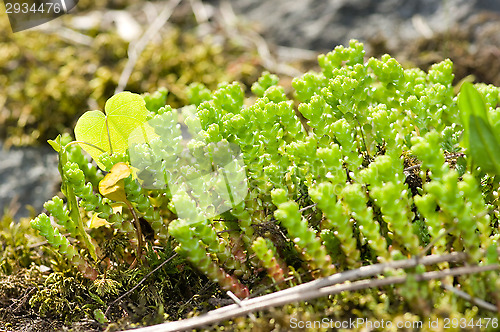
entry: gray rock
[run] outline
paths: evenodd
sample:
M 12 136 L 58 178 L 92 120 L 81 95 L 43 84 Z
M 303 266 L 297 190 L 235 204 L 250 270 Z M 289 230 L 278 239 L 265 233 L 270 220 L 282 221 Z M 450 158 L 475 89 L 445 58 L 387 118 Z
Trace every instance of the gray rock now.
M 58 186 L 60 178 L 57 166 L 57 155 L 53 149 L 47 146 L 39 147 L 29 147 L 4 149 L 0 141 L 0 217 L 2 216 L 5 208 L 11 208 L 11 212 L 15 212 L 15 217 L 29 217 L 30 213 L 26 206 L 31 204 L 37 213 L 43 208 L 43 203 L 58 192 Z
M 443 32 L 455 25 L 464 23 L 469 17 L 481 12 L 493 12 L 500 13 L 500 1 L 494 0 L 298 0 L 234 0 L 230 2 L 236 14 L 248 19 L 259 23 L 262 28 L 262 32 L 267 39 L 279 45 L 319 51 L 328 51 L 340 44 L 346 45 L 350 39 L 355 38 L 364 42 L 374 38 L 382 38 L 386 40 L 388 48 L 395 49 L 418 37 L 429 37 L 429 34 Z M 216 3 L 220 1 L 206 1 Z

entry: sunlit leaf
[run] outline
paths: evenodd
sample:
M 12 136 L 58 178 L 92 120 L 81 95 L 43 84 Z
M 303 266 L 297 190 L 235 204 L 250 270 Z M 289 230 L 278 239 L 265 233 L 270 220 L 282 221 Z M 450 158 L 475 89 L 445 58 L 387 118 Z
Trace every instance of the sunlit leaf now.
M 487 112 L 486 107 L 481 95 L 474 87 L 470 82 L 465 82 L 462 86 L 460 92 L 458 96 L 458 103 L 460 111 L 460 115 L 462 120 L 462 124 L 464 128 L 464 141 L 468 143 L 469 125 L 469 119 L 470 115 L 482 117 L 487 122 Z
M 116 163 L 112 168 L 108 174 L 100 181 L 99 186 L 99 192 L 105 197 L 112 200 L 119 202 L 127 202 L 127 200 L 124 188 L 124 179 L 128 177 L 131 173 L 131 169 L 129 167 L 126 163 Z
M 93 229 L 91 228 L 96 228 L 107 225 L 111 225 L 107 220 L 99 217 L 99 213 L 97 212 L 95 213 L 94 213 L 89 221 L 88 226 L 88 228 Z M 112 207 L 114 213 L 122 213 L 122 211 L 123 207 L 119 204 L 113 204 Z
M 61 149 L 61 135 L 58 135 L 55 140 L 49 140 L 47 141 L 55 151 L 59 153 L 59 152 Z
M 100 111 L 89 111 L 82 115 L 75 126 L 75 136 L 77 141 L 82 141 L 96 146 L 97 148 L 84 144 L 80 144 L 83 149 L 96 161 L 100 168 L 105 169 L 99 161 L 98 157 L 104 151 L 110 153 L 122 153 L 126 151 L 128 147 L 128 138 L 131 132 L 137 128 L 141 128 L 145 122 L 148 112 L 144 99 L 140 95 L 127 92 L 122 92 L 112 97 L 106 102 L 104 113 Z

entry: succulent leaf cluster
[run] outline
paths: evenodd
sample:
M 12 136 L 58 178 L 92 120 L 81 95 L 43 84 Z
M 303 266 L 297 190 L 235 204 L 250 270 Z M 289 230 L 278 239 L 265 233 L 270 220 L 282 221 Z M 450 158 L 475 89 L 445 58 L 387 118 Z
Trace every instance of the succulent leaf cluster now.
M 319 58 L 321 72 L 309 72 L 293 80 L 297 108 L 273 74 L 266 73 L 252 86 L 253 98 L 247 99 L 239 83 L 222 83 L 213 93 L 200 84 L 192 84 L 187 94 L 193 104 L 181 109 L 173 109 L 166 104 L 165 91 L 148 95 L 137 114 L 147 109 L 146 119 L 140 121 L 141 135 L 130 134 L 128 148 L 120 154 L 111 152 L 114 138 L 98 147 L 105 152 L 98 159 L 104 171 L 110 171 L 116 163 L 125 163 L 131 170 L 116 189 L 124 192 L 126 198 L 122 212 L 113 212 L 115 202 L 98 191 L 97 182 L 102 181 L 102 173 L 83 161 L 80 148 L 60 144 L 63 184 L 71 189 L 79 207 L 109 222 L 100 227 L 112 228 L 140 242 L 143 236 L 134 220 L 142 217 L 154 232 L 145 246 L 174 244 L 178 253 L 211 280 L 242 298 L 252 293 L 252 281 L 262 270 L 274 282 L 282 282 L 288 272 L 297 271 L 314 278 L 372 263 L 428 253 L 443 254 L 452 251 L 466 251 L 471 264 L 491 263 L 496 258 L 485 258 L 484 253 L 495 251 L 498 239 L 498 176 L 471 152 L 471 147 L 495 142 L 477 138 L 469 128 L 479 118 L 488 120 L 484 126 L 498 127 L 500 116 L 497 107 L 500 90 L 492 86 L 476 85 L 479 100 L 484 99 L 485 116 L 472 113 L 470 122 L 465 123 L 453 87 L 453 65 L 449 59 L 433 66 L 427 73 L 418 69 L 405 69 L 390 55 L 366 60 L 362 44 L 352 40 L 349 47 L 340 46 Z M 94 256 L 100 254 L 98 243 L 93 250 L 79 230 L 78 218 L 85 218 L 83 213 L 55 198 L 45 206 L 59 226 L 52 226 L 44 214 L 33 221 L 33 226 L 87 275 L 104 272 Z M 79 241 L 75 245 L 89 252 L 89 257 L 79 257 L 58 232 L 61 227 Z M 496 284 L 485 280 L 482 287 L 493 293 Z M 141 246 L 127 249 L 132 256 L 140 257 Z M 473 137 L 466 142 L 460 140 L 465 131 Z M 120 103 L 120 96 L 115 96 L 114 103 Z M 135 115 L 133 106 L 128 116 Z M 186 132 L 192 137 L 186 141 Z

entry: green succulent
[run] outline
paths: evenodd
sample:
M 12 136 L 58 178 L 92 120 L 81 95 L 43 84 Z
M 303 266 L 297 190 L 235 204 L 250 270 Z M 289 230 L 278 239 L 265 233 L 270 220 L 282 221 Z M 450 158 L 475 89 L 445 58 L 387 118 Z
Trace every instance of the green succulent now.
M 55 198 L 46 206 L 58 225 L 52 225 L 43 213 L 31 224 L 76 267 L 92 278 L 107 272 L 98 262 L 103 259 L 101 245 L 79 229 L 90 213 L 106 221 L 96 226 L 129 236 L 130 244 L 122 249 L 140 263 L 142 251 L 156 246 L 173 247 L 181 258 L 223 289 L 244 298 L 252 293 L 262 270 L 273 282 L 283 282 L 285 270 L 294 276 L 295 283 L 370 264 L 421 255 L 466 251 L 471 265 L 497 262 L 498 220 L 498 174 L 496 126 L 499 119 L 497 106 L 500 90 L 492 86 L 464 86 L 458 98 L 454 95 L 452 63 L 448 59 L 435 65 L 426 73 L 417 69 L 405 69 L 390 55 L 365 60 L 363 45 L 352 40 L 348 48 L 340 46 L 319 58 L 320 72 L 310 72 L 294 79 L 293 84 L 299 104 L 296 110 L 272 74 L 265 73 L 252 89 L 256 96 L 247 99 L 239 83 L 222 83 L 212 92 L 200 84 L 191 85 L 187 93 L 193 105 L 177 110 L 168 105 L 165 90 L 142 97 L 128 92 L 115 95 L 106 104 L 105 113 L 85 113 L 75 128 L 77 142 L 63 144 L 60 137 L 53 144 L 60 156 L 62 180 L 67 204 Z M 408 307 L 417 306 L 413 301 L 419 297 L 439 308 L 446 308 L 439 285 L 411 279 L 398 290 Z M 456 280 L 481 294 L 497 292 L 496 283 L 481 275 L 476 277 L 458 276 Z M 99 171 L 82 162 L 81 149 L 87 151 L 107 175 L 102 179 Z M 68 231 L 68 238 L 77 238 L 80 255 L 59 232 L 60 228 Z M 388 304 L 379 293 L 369 293 L 367 297 L 379 304 Z M 413 170 L 421 177 L 423 186 L 407 180 Z M 362 294 L 348 298 L 360 305 Z M 405 275 L 405 271 L 387 271 L 387 275 Z M 307 122 L 307 126 L 299 120 L 298 112 Z M 140 229 L 153 229 L 149 236 Z M 415 273 L 426 272 L 419 265 Z M 464 302 L 453 308 L 463 310 Z M 480 318 L 482 313 L 468 314 Z M 485 149 L 480 155 L 475 148 Z

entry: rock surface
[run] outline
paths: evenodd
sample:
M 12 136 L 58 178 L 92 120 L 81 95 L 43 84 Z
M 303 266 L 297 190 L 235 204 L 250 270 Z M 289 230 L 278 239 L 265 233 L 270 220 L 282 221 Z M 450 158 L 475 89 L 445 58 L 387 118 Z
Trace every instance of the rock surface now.
M 30 213 L 25 205 L 31 205 L 37 213 L 42 209 L 44 202 L 52 197 L 58 190 L 57 185 L 59 181 L 59 174 L 57 166 L 57 154 L 49 147 L 31 147 L 4 149 L 0 141 L 0 219 L 2 216 L 5 208 L 9 209 L 11 213 L 13 212 L 16 218 L 21 217 L 29 217 Z
M 235 12 L 251 21 L 258 22 L 261 27 L 261 31 L 267 39 L 279 45 L 321 51 L 329 51 L 339 44 L 347 44 L 350 39 L 354 38 L 365 42 L 375 38 L 382 38 L 386 40 L 389 47 L 393 49 L 414 39 L 421 37 L 429 37 L 435 33 L 442 33 L 454 26 L 466 23 L 469 18 L 479 13 L 495 13 L 500 14 L 500 1 L 493 0 L 311 0 L 234 0 L 231 4 Z M 220 1 L 208 1 L 214 3 Z

